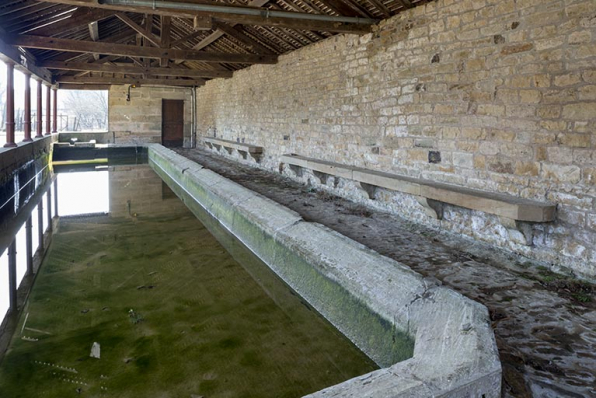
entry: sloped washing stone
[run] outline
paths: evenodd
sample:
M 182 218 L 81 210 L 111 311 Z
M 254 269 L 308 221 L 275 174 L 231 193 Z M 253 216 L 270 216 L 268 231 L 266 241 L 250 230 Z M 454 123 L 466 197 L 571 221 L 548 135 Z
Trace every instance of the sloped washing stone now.
M 150 145 L 149 150 L 150 163 L 157 173 L 180 185 L 199 204 L 244 243 L 305 299 L 383 368 L 309 395 L 313 398 L 333 397 L 376 398 L 403 397 L 500 397 L 501 367 L 487 308 L 419 275 L 404 265 L 385 257 L 321 225 L 305 222 L 295 213 L 278 204 L 211 172 L 200 170 L 181 173 L 188 160 L 159 145 Z M 394 344 L 396 334 L 405 334 L 414 340 L 413 357 L 408 359 L 407 347 Z

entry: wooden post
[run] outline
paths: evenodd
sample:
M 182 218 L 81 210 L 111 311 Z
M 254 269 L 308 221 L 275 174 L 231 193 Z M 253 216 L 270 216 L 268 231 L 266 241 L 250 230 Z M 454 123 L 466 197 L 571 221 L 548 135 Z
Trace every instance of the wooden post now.
M 50 135 L 51 133 L 51 124 L 50 126 L 51 120 L 51 90 L 50 86 L 47 86 L 46 97 L 46 130 L 45 135 Z
M 9 311 L 13 313 L 17 310 L 17 288 L 16 261 L 16 237 L 10 245 L 8 249 L 9 287 Z
M 25 100 L 24 109 L 25 113 L 24 118 L 24 134 L 25 136 L 23 142 L 28 142 L 32 141 L 31 134 L 31 88 L 30 84 L 31 74 L 29 73 L 25 73 Z
M 27 274 L 33 274 L 33 265 L 32 230 L 32 216 L 30 215 L 27 220 L 25 225 L 26 231 L 26 246 L 27 268 Z
M 14 64 L 11 62 L 6 63 L 7 71 L 6 105 L 6 142 L 4 147 L 16 147 L 15 139 L 14 102 Z
M 53 94 L 53 124 L 52 133 L 56 133 L 57 131 L 57 88 L 52 88 Z
M 43 122 L 42 114 L 43 110 L 42 103 L 42 81 L 38 79 L 37 84 L 37 114 L 36 119 L 37 123 L 36 134 L 35 138 L 42 138 L 43 136 L 42 131 L 42 120 Z

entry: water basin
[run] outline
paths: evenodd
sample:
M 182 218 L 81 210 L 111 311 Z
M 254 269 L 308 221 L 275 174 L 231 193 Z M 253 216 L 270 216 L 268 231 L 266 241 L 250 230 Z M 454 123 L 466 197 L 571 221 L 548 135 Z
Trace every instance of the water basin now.
M 52 241 L 20 317 L 9 347 L 0 365 L 0 397 L 82 397 L 299 397 L 377 369 L 377 365 L 315 311 L 264 264 L 213 220 L 198 220 L 148 165 L 99 166 L 98 171 L 57 174 L 58 209 L 59 221 L 53 233 Z M 91 356 L 93 343 L 99 344 L 98 359 Z M 94 187 L 104 187 L 101 191 L 89 191 Z

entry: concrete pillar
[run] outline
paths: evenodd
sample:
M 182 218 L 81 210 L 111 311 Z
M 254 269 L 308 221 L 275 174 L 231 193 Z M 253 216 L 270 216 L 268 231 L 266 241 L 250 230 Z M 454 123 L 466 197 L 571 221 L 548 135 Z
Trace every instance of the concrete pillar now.
M 26 231 L 26 246 L 27 268 L 27 274 L 33 274 L 33 259 L 32 236 L 32 216 L 30 215 L 27 220 L 25 225 Z
M 9 311 L 13 312 L 17 310 L 17 286 L 16 263 L 16 237 L 12 242 L 8 249 L 8 257 L 9 279 Z
M 14 64 L 10 62 L 6 63 L 7 68 L 6 95 L 6 142 L 4 147 L 16 147 L 15 139 L 14 100 Z
M 52 232 L 52 211 L 51 202 L 52 192 L 51 187 L 50 187 L 47 192 L 47 212 L 48 230 Z
M 52 88 L 53 94 L 53 116 L 52 133 L 56 133 L 57 131 L 57 88 Z
M 42 138 L 43 136 L 42 131 L 42 122 L 43 120 L 42 115 L 43 111 L 42 102 L 42 81 L 38 79 L 37 84 L 37 112 L 36 121 L 37 123 L 36 134 L 35 138 Z
M 24 112 L 25 110 L 24 119 L 24 134 L 25 136 L 23 142 L 28 142 L 32 141 L 31 134 L 31 85 L 30 87 L 31 73 L 25 73 L 25 97 Z
M 50 136 L 51 132 L 51 124 L 50 126 L 51 120 L 51 90 L 50 86 L 47 86 L 46 95 L 46 130 L 45 134 Z
M 57 178 L 55 178 L 53 183 L 54 187 L 54 216 L 57 217 L 58 215 L 58 195 Z
M 40 200 L 40 201 L 38 205 L 38 234 L 39 246 L 42 250 L 43 251 L 44 244 L 43 243 L 43 237 L 44 233 L 43 226 L 43 200 Z

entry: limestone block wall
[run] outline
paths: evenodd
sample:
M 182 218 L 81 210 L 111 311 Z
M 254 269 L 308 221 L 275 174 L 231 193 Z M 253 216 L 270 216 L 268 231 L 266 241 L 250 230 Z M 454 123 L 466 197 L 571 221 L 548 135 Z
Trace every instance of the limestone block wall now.
M 235 73 L 233 79 L 216 79 L 197 89 L 198 133 L 264 146 L 263 166 L 278 171 L 280 154 L 293 153 L 388 172 L 427 178 L 473 188 L 559 204 L 556 222 L 521 226 L 526 235 L 493 216 L 456 207 L 447 207 L 443 221 L 429 218 L 411 196 L 384 192 L 372 203 L 417 221 L 470 236 L 557 266 L 566 267 L 587 278 L 596 279 L 596 8 L 593 0 L 437 0 L 384 21 L 374 33 L 362 36 L 340 35 L 280 57 L 277 65 L 256 65 Z M 346 182 L 342 191 L 348 195 L 350 184 Z
M 130 101 L 126 101 L 128 85 L 112 85 L 109 91 L 109 117 L 108 127 L 111 141 L 116 144 L 138 145 L 148 143 L 161 143 L 162 117 L 162 99 L 184 100 L 184 146 L 190 146 L 192 119 L 192 111 L 191 102 L 192 92 L 190 88 L 154 87 L 145 86 L 131 89 L 130 94 Z

